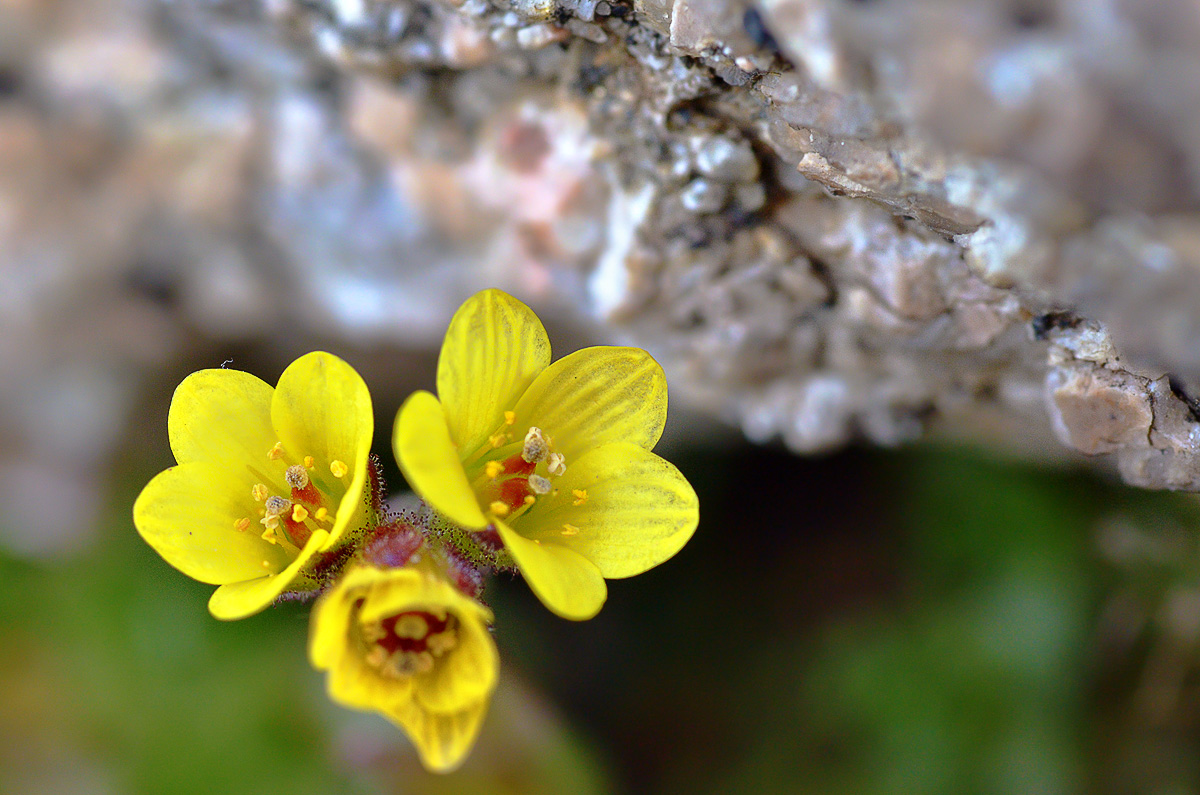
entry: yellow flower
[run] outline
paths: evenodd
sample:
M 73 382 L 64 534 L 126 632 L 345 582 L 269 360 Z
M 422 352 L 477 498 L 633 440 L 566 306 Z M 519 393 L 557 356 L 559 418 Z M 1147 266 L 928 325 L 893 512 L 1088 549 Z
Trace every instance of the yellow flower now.
M 695 492 L 675 467 L 649 451 L 661 437 L 667 409 L 667 386 L 661 367 L 642 349 L 598 346 L 580 350 L 551 364 L 550 344 L 541 322 L 525 305 L 499 290 L 486 290 L 469 299 L 453 317 L 443 345 L 436 374 L 439 398 L 422 390 L 411 395 L 398 413 L 392 440 L 397 459 L 411 487 L 447 520 L 474 531 L 493 529 L 537 596 L 552 612 L 577 621 L 595 616 L 608 596 L 604 578 L 623 578 L 643 572 L 674 555 L 688 541 L 699 519 Z
M 443 773 L 458 766 L 475 741 L 498 677 L 498 653 L 487 628 L 492 616 L 486 608 L 456 589 L 430 560 L 428 553 L 402 569 L 383 569 L 367 566 L 354 567 L 316 603 L 312 617 L 309 652 L 313 667 L 328 671 L 327 685 L 331 698 L 348 707 L 378 711 L 408 732 L 427 769 Z
M 220 585 L 208 603 L 211 613 L 219 619 L 238 619 L 260 611 L 286 591 L 308 591 L 319 586 L 312 573 L 322 554 L 344 543 L 346 534 L 364 527 L 372 517 L 366 493 L 373 418 L 369 394 L 361 378 L 348 364 L 330 354 L 317 352 L 300 357 L 283 372 L 275 389 L 248 373 L 224 369 L 202 370 L 187 377 L 174 392 L 168 418 L 170 445 L 178 464 L 153 478 L 136 500 L 132 516 L 139 533 L 167 562 L 199 581 Z

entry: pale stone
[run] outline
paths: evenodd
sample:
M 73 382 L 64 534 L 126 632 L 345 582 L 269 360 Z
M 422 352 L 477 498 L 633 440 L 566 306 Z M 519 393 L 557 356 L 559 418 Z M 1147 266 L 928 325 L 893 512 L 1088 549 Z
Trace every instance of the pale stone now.
M 1052 372 L 1047 381 L 1051 418 L 1062 442 L 1087 455 L 1109 453 L 1146 440 L 1154 419 L 1145 385 L 1104 369 L 1081 367 L 1073 370 Z

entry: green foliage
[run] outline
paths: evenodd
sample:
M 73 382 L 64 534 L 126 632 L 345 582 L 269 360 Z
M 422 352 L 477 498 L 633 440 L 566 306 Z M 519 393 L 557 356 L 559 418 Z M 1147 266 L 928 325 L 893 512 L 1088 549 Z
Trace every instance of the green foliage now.
M 855 737 L 860 750 L 858 792 L 903 793 L 1047 793 L 1079 791 L 1082 742 L 1086 648 L 1093 581 L 1085 540 L 1091 512 L 1077 480 L 1046 472 L 1015 469 L 958 454 L 920 457 L 905 474 L 901 510 L 908 542 L 904 606 L 838 626 L 830 632 L 803 687 L 809 699 L 821 699 L 832 727 Z

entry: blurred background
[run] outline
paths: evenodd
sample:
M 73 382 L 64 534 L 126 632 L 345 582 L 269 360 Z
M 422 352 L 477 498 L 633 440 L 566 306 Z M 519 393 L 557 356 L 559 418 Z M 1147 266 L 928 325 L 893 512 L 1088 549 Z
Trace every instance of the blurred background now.
M 129 520 L 131 502 L 147 479 L 169 462 L 163 419 L 169 387 L 148 393 L 144 419 L 126 424 L 101 493 L 96 523 L 85 536 L 36 556 L 7 548 L 0 564 L 2 789 L 11 793 L 308 792 L 598 792 L 960 793 L 1195 792 L 1200 786 L 1196 728 L 1200 599 L 1198 513 L 1193 499 L 1135 491 L 1075 470 L 1037 468 L 966 449 L 929 447 L 893 453 L 852 451 L 814 461 L 740 445 L 699 445 L 677 436 L 666 448 L 701 494 L 703 519 L 693 541 L 673 560 L 638 578 L 610 583 L 610 599 L 598 618 L 578 625 L 548 615 L 520 581 L 501 577 L 485 594 L 497 615 L 503 679 L 477 747 L 461 770 L 443 778 L 424 773 L 403 736 L 380 717 L 344 711 L 326 700 L 321 677 L 306 665 L 307 610 L 291 603 L 235 624 L 214 621 L 204 608 L 211 589 L 174 572 L 139 540 Z M 389 404 L 377 398 L 382 428 L 390 422 Z
M 570 108 L 540 118 L 555 134 L 549 165 L 536 175 L 521 161 L 533 129 L 514 100 L 503 123 L 487 118 L 488 92 L 510 99 L 562 63 L 510 55 L 561 42 L 561 30 L 492 20 L 512 35 L 490 37 L 420 3 L 181 0 L 0 0 L 0 716 L 0 793 L 762 793 L 1200 793 L 1200 507 L 1193 496 L 1126 487 L 1113 471 L 1057 445 L 1042 397 L 1046 347 L 1031 348 L 1033 311 L 993 285 L 950 294 L 985 313 L 948 331 L 942 314 L 880 322 L 863 291 L 831 291 L 859 260 L 797 231 L 803 267 L 771 293 L 753 292 L 764 268 L 690 263 L 730 290 L 631 300 L 659 265 L 633 270 L 628 294 L 606 253 L 635 213 L 590 164 L 617 161 Z M 307 608 L 291 603 L 231 625 L 208 617 L 209 588 L 176 573 L 136 536 L 131 503 L 150 477 L 171 464 L 165 420 L 173 388 L 191 371 L 227 364 L 273 382 L 290 360 L 315 348 L 341 355 L 365 377 L 376 407 L 377 445 L 393 490 L 405 487 L 389 456 L 393 413 L 411 389 L 431 386 L 440 334 L 462 298 L 489 285 L 508 289 L 542 314 L 559 354 L 590 343 L 637 342 L 663 358 L 675 392 L 662 454 L 680 467 L 701 496 L 701 522 L 693 541 L 671 561 L 640 577 L 613 583 L 600 617 L 578 625 L 550 616 L 519 581 L 500 577 L 485 593 L 497 616 L 503 679 L 477 747 L 460 772 L 441 778 L 424 773 L 403 736 L 381 718 L 335 707 L 306 661 Z M 795 192 L 819 218 L 890 218 L 888 194 L 836 203 L 786 163 L 724 186 L 718 214 L 692 176 L 660 176 L 700 220 L 663 222 L 688 257 L 700 257 Z M 1092 208 L 1193 213 L 1196 203 L 1186 139 L 1177 148 L 1089 145 L 1060 178 Z M 989 107 L 1007 121 L 973 143 L 968 90 L 954 102 L 929 96 L 930 127 L 954 119 L 944 139 L 1055 174 L 1045 155 L 1076 143 L 1053 101 Z M 1053 82 L 1064 74 L 1040 45 L 1069 26 L 1058 3 L 973 3 L 967 43 L 946 51 L 968 60 L 1017 35 L 1027 46 L 1003 75 Z M 1127 89 L 1134 73 L 1188 93 L 1163 75 L 1194 68 L 1195 8 L 1161 3 L 1177 13 L 1137 17 L 1154 36 L 1126 39 L 1102 77 Z M 965 221 L 934 215 L 935 232 L 885 224 L 896 246 L 861 257 L 904 266 L 918 249 L 951 270 L 945 226 Z M 1172 131 L 1191 130 L 1195 105 L 1154 104 Z M 504 63 L 444 92 L 447 73 L 495 58 Z M 820 71 L 816 27 L 795 25 L 811 70 Z M 745 37 L 774 48 L 769 31 L 738 7 Z M 600 47 L 577 2 L 569 33 Z M 777 291 L 790 289 L 796 316 L 774 314 Z M 904 280 L 895 291 L 909 298 L 933 287 Z M 1087 118 L 1107 131 L 1105 109 L 1089 106 Z M 937 289 L 974 278 L 946 270 Z M 605 64 L 579 69 L 597 87 Z M 783 329 L 769 345 L 760 321 Z M 662 3 L 634 3 L 647 20 Z M 1117 449 L 1107 436 L 1089 453 Z

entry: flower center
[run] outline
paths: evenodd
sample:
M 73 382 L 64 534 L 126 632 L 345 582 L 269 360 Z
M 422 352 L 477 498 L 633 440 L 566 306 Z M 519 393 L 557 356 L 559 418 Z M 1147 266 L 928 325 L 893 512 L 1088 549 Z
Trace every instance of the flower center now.
M 474 484 L 475 490 L 489 513 L 495 517 L 512 519 L 528 510 L 546 495 L 555 496 L 559 493 L 552 481 L 567 471 L 564 455 L 554 452 L 552 441 L 539 427 L 531 426 L 525 436 L 520 452 L 507 457 L 488 460 Z M 506 412 L 505 427 L 511 425 L 511 412 Z M 506 435 L 503 427 L 497 436 Z
M 438 658 L 454 649 L 458 643 L 458 621 L 454 616 L 441 611 L 412 610 L 403 612 L 378 621 L 364 622 L 360 625 L 363 639 L 368 647 L 365 660 L 382 675 L 389 678 L 403 678 L 432 670 Z
M 296 556 L 317 529 L 328 529 L 332 524 L 336 499 L 331 492 L 350 471 L 341 460 L 331 460 L 328 466 L 329 478 L 318 472 L 315 457 L 306 455 L 293 458 L 278 441 L 266 454 L 265 470 L 253 465 L 248 468 L 260 480 L 251 488 L 250 497 L 259 505 L 256 509 L 263 529 L 261 537 L 269 543 L 279 545 Z M 234 528 L 241 532 L 248 531 L 252 524 L 250 516 L 235 521 Z M 272 470 L 282 470 L 272 477 Z

